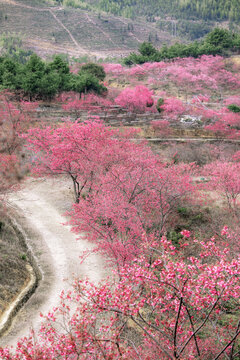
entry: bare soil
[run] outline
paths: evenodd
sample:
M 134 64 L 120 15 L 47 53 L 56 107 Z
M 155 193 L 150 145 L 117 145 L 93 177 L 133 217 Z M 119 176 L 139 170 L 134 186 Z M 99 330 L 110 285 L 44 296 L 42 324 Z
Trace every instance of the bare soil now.
M 79 237 L 72 233 L 70 227 L 62 224 L 68 220 L 62 214 L 70 208 L 73 201 L 72 184 L 67 178 L 44 179 L 37 179 L 29 178 L 18 192 L 13 193 L 9 198 L 12 208 L 18 213 L 17 220 L 18 224 L 23 228 L 26 234 L 28 244 L 34 254 L 42 273 L 42 279 L 36 291 L 16 316 L 10 329 L 7 334 L 0 339 L 0 346 L 15 346 L 19 337 L 26 336 L 31 328 L 35 330 L 39 328 L 41 320 L 39 313 L 47 314 L 53 307 L 58 305 L 59 297 L 62 290 L 67 290 L 71 288 L 71 283 L 75 277 L 87 278 L 91 281 L 97 283 L 105 276 L 107 271 L 104 267 L 104 262 L 102 258 L 95 254 L 90 255 L 81 265 L 79 258 L 84 251 L 93 247 L 81 234 L 81 240 L 75 241 Z

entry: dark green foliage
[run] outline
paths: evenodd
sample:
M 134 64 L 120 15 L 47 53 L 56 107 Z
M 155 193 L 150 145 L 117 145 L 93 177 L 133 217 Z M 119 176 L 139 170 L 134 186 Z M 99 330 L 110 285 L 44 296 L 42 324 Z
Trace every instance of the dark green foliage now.
M 240 113 L 240 107 L 234 104 L 232 104 L 228 106 L 228 109 L 233 112 L 236 113 Z
M 55 76 L 56 83 L 58 83 L 58 86 L 57 91 L 61 92 L 62 91 L 67 91 L 71 90 L 70 82 L 71 80 L 71 76 L 69 66 L 67 61 L 63 59 L 64 58 L 60 55 L 56 55 L 53 61 L 48 65 L 49 67 L 49 73 L 51 72 L 55 72 L 55 74 L 57 73 L 59 77 L 58 80 Z
M 188 217 L 190 213 L 190 209 L 189 209 L 185 207 L 179 207 L 177 210 L 179 215 L 183 217 L 183 218 L 187 218 Z
M 209 208 L 206 208 L 208 207 L 196 209 L 192 208 L 180 207 L 177 210 L 178 214 L 184 223 L 184 225 L 180 226 L 180 230 L 175 228 L 174 230 L 177 230 L 181 231 L 184 227 L 184 229 L 188 229 L 192 227 L 193 226 L 197 226 L 207 222 L 209 218 Z
M 60 89 L 60 77 L 58 73 L 56 72 L 52 72 L 50 73 L 45 73 L 42 77 L 39 82 L 39 92 L 44 99 L 52 99 Z
M 194 21 L 181 20 L 177 22 L 177 35 L 180 36 L 186 37 L 186 36 L 192 41 L 203 37 L 211 31 L 212 27 L 208 24 L 207 23 L 202 21 L 198 22 Z M 170 30 L 172 33 L 172 27 L 170 22 Z
M 26 262 L 27 258 L 26 254 L 21 254 L 20 257 L 24 262 L 25 260 Z
M 99 94 L 108 90 L 98 81 L 106 76 L 102 66 L 87 63 L 85 71 L 81 70 L 80 74 L 76 75 L 71 73 L 67 62 L 63 57 L 59 55 L 54 58 L 52 62 L 47 63 L 35 54 L 32 54 L 26 63 L 24 64 L 15 59 L 8 57 L 0 57 L 0 88 L 15 91 L 21 90 L 30 100 L 35 99 L 42 99 L 51 100 L 58 92 L 74 90 L 81 94 L 91 91 L 95 92 Z
M 179 243 L 180 241 L 183 237 L 180 232 L 176 232 L 175 230 L 171 230 L 167 232 L 167 239 L 170 240 L 175 247 L 179 247 L 180 244 Z
M 233 47 L 233 34 L 229 31 L 225 29 L 217 28 L 216 28 L 208 34 L 205 41 L 206 43 L 216 47 L 219 46 L 224 49 Z
M 25 64 L 29 58 L 33 53 L 31 50 L 26 50 L 22 48 L 22 42 L 21 38 L 15 35 L 11 34 L 3 34 L 0 39 L 1 50 L 1 54 L 5 56 L 6 57 L 13 59 L 13 60 L 22 64 Z
M 192 19 L 194 20 L 199 19 L 217 21 L 228 20 L 238 22 L 240 19 L 240 4 L 239 0 L 159 0 L 143 0 L 139 1 L 133 0 L 91 0 L 89 3 L 89 0 L 64 0 L 63 5 L 82 8 L 88 5 L 95 9 L 126 17 L 133 18 L 137 16 L 145 16 L 150 21 L 154 21 L 155 16 L 163 17 L 167 15 L 180 19 Z
M 160 50 L 155 49 L 152 44 L 148 43 L 144 43 L 140 45 L 139 50 L 139 54 L 132 53 L 127 57 L 123 60 L 124 65 L 140 64 L 147 62 L 157 62 L 168 59 L 180 58 L 189 57 L 198 57 L 202 55 L 215 55 L 219 54 L 224 55 L 226 51 L 240 51 L 240 35 L 229 31 L 224 29 L 216 28 L 208 34 L 204 40 L 199 42 L 196 41 L 187 45 L 186 44 L 176 43 L 168 48 L 165 44 Z
M 131 53 L 129 56 L 123 59 L 123 63 L 126 65 L 138 64 L 142 64 L 148 61 L 150 61 L 149 58 L 142 55 L 141 54 Z M 154 56 L 154 59 L 151 61 L 157 61 Z
M 178 0 L 179 5 L 180 4 L 179 11 L 182 16 L 186 18 L 201 18 L 205 20 L 224 20 L 239 21 L 240 17 L 240 4 L 239 0 L 187 0 L 183 2 L 180 0 Z
M 86 72 L 73 77 L 72 82 L 72 89 L 80 94 L 89 92 L 91 91 L 100 94 L 108 90 L 101 84 L 99 82 L 97 78 L 91 74 Z
M 28 62 L 26 64 L 26 70 L 29 72 L 34 73 L 38 75 L 44 74 L 43 73 L 45 68 L 45 64 L 41 59 L 40 57 L 35 54 L 32 54 Z
M 156 107 L 159 113 L 161 113 L 163 110 L 162 106 L 164 103 L 164 99 L 163 98 L 159 98 L 157 102 L 157 103 Z
M 16 62 L 13 59 L 9 58 L 3 58 L 3 62 L 2 60 L 1 64 L 4 70 L 3 72 L 8 72 L 13 74 L 14 75 L 15 75 L 17 71 L 17 67 L 18 67 Z
M 95 77 L 101 81 L 105 80 L 106 74 L 104 70 L 103 66 L 93 63 L 87 63 L 81 67 L 81 69 L 79 73 L 80 75 L 86 73 L 93 75 Z
M 54 58 L 54 60 L 49 64 L 49 68 L 58 72 L 62 74 L 69 74 L 70 71 L 69 66 L 67 61 L 63 59 L 64 58 L 60 55 L 56 55 Z
M 139 50 L 139 51 L 142 56 L 146 56 L 149 57 L 154 56 L 157 52 L 157 51 L 153 46 L 152 44 L 147 42 L 144 42 L 140 45 Z
M 41 94 L 41 88 L 42 90 L 41 81 L 42 79 L 45 74 L 45 63 L 36 54 L 32 54 L 28 62 L 26 64 L 23 70 L 23 74 L 21 86 L 25 93 L 30 99 Z

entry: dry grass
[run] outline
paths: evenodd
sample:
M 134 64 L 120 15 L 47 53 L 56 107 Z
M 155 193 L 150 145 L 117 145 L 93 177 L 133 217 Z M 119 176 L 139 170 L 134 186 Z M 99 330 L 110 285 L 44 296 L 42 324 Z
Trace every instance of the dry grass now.
M 26 249 L 23 244 L 22 244 L 10 222 L 6 220 L 4 222 L 0 222 L 1 226 L 0 235 L 0 315 L 4 312 L 11 302 L 17 297 L 21 290 L 29 280 L 29 274 L 26 266 L 28 262 L 27 258 Z
M 231 59 L 235 64 L 240 65 L 240 55 L 236 55 L 236 56 L 231 57 Z

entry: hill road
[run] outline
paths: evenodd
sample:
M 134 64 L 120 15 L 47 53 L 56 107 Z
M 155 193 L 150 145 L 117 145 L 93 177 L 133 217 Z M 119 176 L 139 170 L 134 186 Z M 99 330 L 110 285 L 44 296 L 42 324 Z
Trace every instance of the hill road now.
M 91 254 L 82 264 L 79 258 L 86 250 L 94 247 L 84 237 L 84 235 L 78 236 L 71 232 L 70 226 L 62 225 L 68 220 L 62 214 L 71 208 L 73 200 L 72 185 L 70 181 L 63 178 L 47 179 L 35 179 L 29 178 L 22 186 L 20 190 L 10 195 L 9 199 L 10 205 L 18 214 L 16 220 L 26 234 L 28 245 L 30 246 L 42 273 L 42 279 L 36 291 L 18 313 L 15 318 L 7 334 L 0 338 L 0 346 L 16 346 L 18 339 L 28 335 L 30 328 L 36 330 L 40 327 L 41 319 L 39 313 L 46 314 L 58 305 L 61 291 L 70 289 L 72 281 L 75 277 L 87 278 L 92 282 L 97 283 L 105 277 L 107 271 L 104 266 L 104 261 L 98 254 Z M 75 240 L 80 237 L 78 241 Z

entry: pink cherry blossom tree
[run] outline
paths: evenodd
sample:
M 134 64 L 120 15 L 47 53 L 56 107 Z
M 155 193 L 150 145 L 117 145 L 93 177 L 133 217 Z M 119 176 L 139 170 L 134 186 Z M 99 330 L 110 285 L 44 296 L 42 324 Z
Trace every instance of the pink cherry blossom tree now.
M 150 265 L 143 255 L 130 265 L 121 268 L 120 281 L 114 284 L 110 281 L 106 281 L 98 287 L 83 280 L 76 280 L 72 291 L 61 295 L 61 305 L 46 316 L 39 333 L 19 341 L 15 352 L 0 348 L 1 360 L 9 360 L 72 359 L 170 359 L 194 359 L 198 358 L 216 360 L 226 356 L 232 360 L 239 358 L 239 349 L 237 343 L 240 333 L 240 323 L 236 318 L 226 322 L 227 313 L 236 314 L 239 301 L 239 278 L 240 264 L 239 259 L 228 260 L 228 248 L 221 250 L 217 247 L 214 238 L 202 242 L 192 239 L 199 248 L 199 256 L 191 256 L 186 260 L 166 238 L 162 237 L 160 243 L 151 242 L 153 251 L 149 247 L 149 241 L 146 241 L 148 249 L 155 254 Z M 189 246 L 191 235 L 186 233 L 181 245 L 183 249 Z M 62 321 L 61 329 L 57 324 Z
M 32 122 L 31 118 L 31 114 L 35 111 L 38 105 L 36 102 L 26 102 L 22 101 L 19 103 L 14 103 L 10 101 L 11 94 L 7 92 L 2 92 L 0 95 L 0 141 L 1 151 L 11 155 L 11 154 L 18 153 L 22 146 L 22 140 L 20 135 L 30 127 Z
M 159 236 L 173 219 L 174 210 L 195 191 L 190 175 L 192 169 L 192 165 L 165 166 L 153 152 L 141 142 L 137 144 L 128 138 L 133 133 L 125 134 L 104 125 L 100 122 L 89 121 L 85 123 L 68 123 L 55 129 L 48 127 L 44 129 L 32 129 L 25 135 L 31 151 L 36 154 L 35 165 L 35 172 L 49 175 L 66 174 L 72 178 L 76 202 L 80 205 L 75 205 L 71 214 L 71 222 L 76 232 L 87 231 L 90 239 L 96 243 L 98 248 L 120 264 L 126 263 L 140 252 L 140 241 L 142 230 Z
M 152 112 L 156 112 L 156 108 L 154 107 L 153 92 L 151 91 L 146 87 L 142 85 L 137 85 L 134 89 L 128 88 L 124 89 L 115 100 L 116 104 L 122 107 L 127 109 L 132 112 L 138 112 L 143 113 L 148 111 Z
M 23 141 L 20 134 L 27 129 L 31 124 L 31 118 L 29 114 L 33 113 L 37 107 L 37 103 L 21 102 L 18 104 L 13 104 L 9 99 L 13 96 L 7 92 L 2 92 L 0 95 L 0 170 L 0 194 L 1 206 L 4 203 L 6 194 L 9 190 L 14 188 L 24 176 L 26 172 L 26 165 L 24 164 Z
M 168 137 L 171 135 L 172 131 L 171 127 L 170 129 L 170 125 L 169 121 L 165 120 L 156 120 L 151 122 L 151 126 L 153 130 L 156 137 Z
M 205 166 L 205 171 L 208 176 L 210 176 L 210 182 L 208 183 L 208 187 L 215 190 L 219 191 L 220 195 L 223 196 L 228 206 L 229 210 L 235 213 L 239 210 L 240 183 L 239 177 L 240 167 L 240 163 L 222 162 L 218 161 Z
M 78 96 L 74 95 L 64 104 L 62 106 L 63 110 L 64 110 L 68 112 L 74 112 L 75 116 L 75 120 L 79 119 L 83 113 L 95 114 L 104 113 L 103 120 L 105 120 L 107 115 L 112 107 L 113 103 L 109 98 L 105 98 L 97 95 L 92 94 L 88 94 L 83 97 L 83 98 L 79 99 Z

